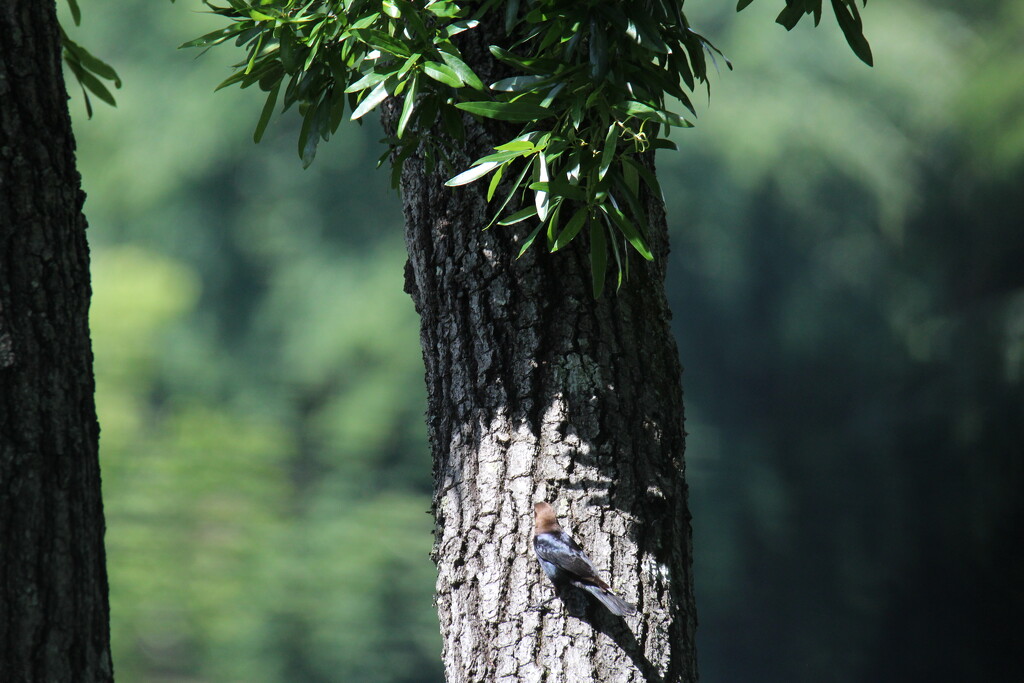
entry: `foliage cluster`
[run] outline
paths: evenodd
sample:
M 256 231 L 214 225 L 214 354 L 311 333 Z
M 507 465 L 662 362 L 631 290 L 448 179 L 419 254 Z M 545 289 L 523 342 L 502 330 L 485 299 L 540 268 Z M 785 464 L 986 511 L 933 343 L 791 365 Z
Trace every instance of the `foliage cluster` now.
M 708 83 L 706 52 L 714 61 L 717 48 L 690 27 L 680 1 L 650 0 L 617 6 L 602 2 L 571 3 L 554 0 L 487 0 L 470 11 L 453 0 L 389 0 L 379 3 L 362 0 L 229 0 L 225 7 L 203 0 L 213 13 L 231 19 L 231 24 L 187 43 L 183 47 L 208 47 L 232 40 L 249 54 L 222 85 L 257 86 L 268 93 L 253 136 L 260 141 L 284 89 L 283 110 L 296 105 L 303 119 L 297 149 L 306 167 L 314 160 L 318 143 L 335 133 L 349 107 L 352 120 L 359 120 L 391 96 L 403 97 L 401 113 L 380 163 L 390 156 L 395 187 L 405 158 L 422 153 L 429 167 L 440 161 L 452 169 L 453 143 L 465 138 L 460 110 L 482 118 L 522 124 L 517 134 L 447 182 L 453 187 L 491 176 L 486 199 L 495 200 L 504 178 L 513 179 L 488 227 L 532 220 L 537 223 L 522 245 L 520 257 L 544 230 L 548 249 L 554 253 L 585 231 L 589 233 L 594 296 L 601 296 L 610 252 L 614 257 L 618 287 L 629 273 L 628 245 L 651 261 L 645 192 L 663 196 L 647 155 L 659 148 L 676 148 L 668 136 L 672 128 L 694 125 L 668 107 L 672 99 L 697 116 L 688 94 L 698 82 Z M 507 46 L 490 45 L 490 52 L 512 75 L 485 86 L 461 53 L 456 36 L 477 27 L 487 14 L 502 10 Z M 62 30 L 65 62 L 81 86 L 88 116 L 93 115 L 89 92 L 113 106 L 116 101 L 103 80 L 122 86 L 116 71 L 75 42 Z M 855 0 L 831 0 L 836 18 L 854 51 L 869 65 L 872 60 Z M 791 30 L 806 13 L 821 20 L 821 0 L 788 0 L 777 21 Z M 505 209 L 532 194 L 532 202 L 505 217 Z M 77 0 L 67 0 L 75 25 L 81 18 Z M 443 136 L 430 135 L 440 120 Z M 739 0 L 737 11 L 753 1 Z
M 862 19 L 855 0 L 830 0 L 836 20 L 852 50 L 866 64 L 873 65 L 873 58 L 869 44 L 864 35 Z M 815 27 L 819 24 L 822 16 L 822 0 L 786 0 L 786 6 L 777 16 L 776 21 L 788 30 L 792 30 L 804 16 L 813 15 Z M 751 4 L 754 0 L 738 0 L 737 11 L 741 11 Z M 866 6 L 867 0 L 861 2 Z
M 357 121 L 390 97 L 403 97 L 401 113 L 381 161 L 391 156 L 395 185 L 406 157 L 422 153 L 429 168 L 439 160 L 451 169 L 454 145 L 464 137 L 460 113 L 520 125 L 516 134 L 447 182 L 454 187 L 490 176 L 487 201 L 497 199 L 504 178 L 511 178 L 490 224 L 510 225 L 531 219 L 536 225 L 522 244 L 520 257 L 544 231 L 547 248 L 554 253 L 588 231 L 594 296 L 602 293 L 610 252 L 614 259 L 618 287 L 628 274 L 630 245 L 646 260 L 652 260 L 645 193 L 662 194 L 647 155 L 660 148 L 676 148 L 668 136 L 672 128 L 694 125 L 669 106 L 673 100 L 695 116 L 688 92 L 708 80 L 708 55 L 714 62 L 717 48 L 691 28 L 678 0 L 617 3 L 552 0 L 488 0 L 474 6 L 452 0 L 259 0 L 231 0 L 223 7 L 204 0 L 214 13 L 231 19 L 229 25 L 186 44 L 190 47 L 206 47 L 231 41 L 247 50 L 247 57 L 219 87 L 257 85 L 268 94 L 253 137 L 260 140 L 284 88 L 283 109 L 297 105 L 303 121 L 297 147 L 305 165 L 312 163 L 318 143 L 336 132 L 348 106 Z M 458 37 L 498 12 L 503 13 L 504 45 L 490 44 L 490 53 L 510 75 L 485 86 L 460 50 Z M 854 0 L 833 0 L 836 17 L 860 56 L 871 62 Z M 820 20 L 821 0 L 790 0 L 778 20 L 790 29 L 806 11 Z M 442 136 L 431 135 L 440 120 Z M 506 216 L 506 208 L 526 205 Z
M 305 165 L 312 162 L 319 140 L 331 137 L 349 108 L 351 119 L 360 119 L 391 96 L 403 96 L 401 112 L 384 158 L 393 154 L 395 183 L 404 160 L 414 153 L 423 155 L 429 167 L 439 162 L 453 168 L 452 142 L 464 138 L 462 113 L 519 125 L 516 134 L 447 182 L 455 187 L 491 175 L 487 198 L 496 199 L 504 178 L 512 178 L 491 224 L 509 225 L 534 218 L 537 224 L 522 246 L 521 255 L 544 229 L 548 248 L 556 252 L 589 227 L 595 296 L 603 289 L 609 251 L 614 257 L 620 281 L 628 271 L 627 245 L 651 260 L 642 187 L 659 194 L 661 190 L 643 155 L 660 147 L 675 147 L 666 137 L 670 128 L 693 125 L 667 106 L 670 97 L 695 112 L 685 89 L 707 80 L 706 53 L 715 49 L 689 26 L 679 3 L 666 0 L 632 3 L 486 2 L 472 10 L 451 0 L 366 2 L 266 0 L 254 6 L 243 0 L 231 0 L 227 6 L 210 6 L 213 12 L 231 19 L 231 24 L 185 45 L 202 48 L 231 40 L 248 50 L 248 56 L 222 85 L 258 85 L 268 96 L 253 137 L 260 140 L 283 90 L 283 109 L 297 105 L 304 119 L 298 146 Z M 490 53 L 512 75 L 485 86 L 460 49 L 458 35 L 475 28 L 501 8 L 507 44 L 490 46 Z M 516 196 L 533 195 L 526 208 L 503 215 Z M 431 135 L 440 121 L 444 135 Z
M 120 88 L 122 83 L 116 71 L 107 63 L 93 55 L 86 49 L 71 39 L 65 29 L 61 26 L 62 50 L 62 57 L 81 89 L 88 117 L 92 116 L 92 106 L 89 93 L 92 93 L 111 106 L 116 106 L 115 98 L 103 81 L 111 81 L 115 88 Z M 74 25 L 78 26 L 81 22 L 81 13 L 77 0 L 66 0 Z

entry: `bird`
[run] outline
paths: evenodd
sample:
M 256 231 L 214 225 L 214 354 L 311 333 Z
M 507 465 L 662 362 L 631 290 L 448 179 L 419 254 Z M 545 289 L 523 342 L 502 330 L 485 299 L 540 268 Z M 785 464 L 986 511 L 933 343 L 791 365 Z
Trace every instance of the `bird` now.
M 636 613 L 636 608 L 613 593 L 610 587 L 598 576 L 598 572 L 579 544 L 560 527 L 555 511 L 548 502 L 536 502 L 535 507 L 535 523 L 534 548 L 539 562 L 544 572 L 554 585 L 557 594 L 567 583 L 588 592 L 596 598 L 613 614 L 619 616 L 628 616 Z

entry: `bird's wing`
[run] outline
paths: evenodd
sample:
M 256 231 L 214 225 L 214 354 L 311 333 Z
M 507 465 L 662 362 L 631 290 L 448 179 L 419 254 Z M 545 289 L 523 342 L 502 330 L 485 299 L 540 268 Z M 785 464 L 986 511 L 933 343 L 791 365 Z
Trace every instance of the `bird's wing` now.
M 537 535 L 535 539 L 535 547 L 538 557 L 555 565 L 579 580 L 605 588 L 608 586 L 598 577 L 598 572 L 580 546 L 569 535 L 562 532 Z

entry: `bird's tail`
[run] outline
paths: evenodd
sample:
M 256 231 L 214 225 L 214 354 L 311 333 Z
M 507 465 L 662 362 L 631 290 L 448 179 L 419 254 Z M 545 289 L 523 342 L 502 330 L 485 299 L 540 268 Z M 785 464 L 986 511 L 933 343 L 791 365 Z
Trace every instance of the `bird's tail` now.
M 623 600 L 609 590 L 595 585 L 586 584 L 583 587 L 592 594 L 613 614 L 620 616 L 628 616 L 634 614 L 636 610 L 635 606 Z

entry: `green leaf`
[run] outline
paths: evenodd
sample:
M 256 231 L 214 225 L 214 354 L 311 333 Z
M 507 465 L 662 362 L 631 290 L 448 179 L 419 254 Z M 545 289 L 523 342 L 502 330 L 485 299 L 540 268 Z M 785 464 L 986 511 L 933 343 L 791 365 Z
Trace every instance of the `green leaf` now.
M 371 26 L 379 20 L 381 13 L 379 12 L 375 12 L 362 17 L 351 24 L 350 29 L 353 30 L 359 30 L 367 28 Z
M 486 200 L 490 203 L 503 176 L 504 171 L 508 166 L 508 164 L 504 164 L 499 167 L 490 180 L 486 196 Z
M 366 29 L 352 29 L 351 33 L 364 42 L 375 48 L 388 53 L 405 58 L 409 57 L 413 53 L 404 42 L 378 30 L 365 28 Z
M 488 155 L 477 160 L 477 163 L 485 161 L 493 161 L 502 162 L 528 155 L 532 152 L 532 146 L 531 149 L 515 151 L 501 151 Z
M 624 167 L 624 175 L 627 168 L 633 172 L 638 173 L 640 177 L 652 192 L 660 199 L 664 202 L 664 195 L 655 173 L 638 161 L 628 156 L 623 157 Z M 638 195 L 638 190 L 633 190 Z M 630 182 L 627 176 L 627 183 Z
M 83 88 L 87 89 L 109 105 L 116 106 L 116 102 L 114 97 L 102 82 L 78 63 L 69 62 L 69 65 Z
M 578 185 L 574 185 L 563 177 L 557 177 L 545 182 L 534 182 L 529 185 L 529 189 L 549 192 L 554 196 L 561 197 L 575 201 L 585 201 L 587 197 L 584 189 Z
M 554 111 L 532 104 L 520 102 L 497 102 L 475 101 L 473 102 L 462 102 L 454 104 L 457 108 L 482 117 L 505 121 L 520 122 L 540 120 L 555 115 Z
M 67 54 L 65 54 L 65 62 L 75 76 L 78 83 L 82 91 L 84 103 L 86 108 L 87 118 L 92 119 L 93 111 L 87 89 L 82 81 L 81 74 L 83 70 L 80 64 L 76 61 L 67 58 Z
M 692 124 L 673 112 L 655 108 L 647 104 L 636 101 L 629 101 L 624 108 L 626 115 L 635 117 L 644 120 L 650 120 L 672 126 L 683 127 L 692 127 Z
M 572 102 L 570 110 L 574 130 L 580 130 L 584 115 L 584 102 L 578 98 Z
M 451 187 L 463 185 L 470 183 L 480 178 L 489 173 L 499 166 L 501 163 L 492 161 L 482 163 L 476 165 L 465 171 L 446 181 L 445 185 Z
M 615 224 L 630 243 L 646 260 L 651 261 L 654 257 L 636 227 L 615 205 L 600 205 L 599 209 L 612 218 Z
M 604 31 L 599 25 L 595 18 L 590 21 L 590 29 L 589 56 L 591 67 L 591 78 L 595 81 L 600 81 L 606 76 L 610 68 L 607 42 L 607 38 Z
M 751 4 L 754 0 L 739 0 L 737 4 L 736 10 L 737 12 L 741 11 Z
M 531 90 L 537 85 L 551 79 L 538 75 L 526 75 L 524 76 L 518 76 L 502 79 L 493 83 L 489 86 L 491 90 L 506 92 L 523 92 Z
M 403 20 L 409 26 L 423 44 L 433 44 L 433 37 L 426 27 L 421 18 L 419 9 L 411 3 L 405 0 L 394 0 L 394 5 L 398 7 L 401 11 Z
M 351 120 L 357 120 L 372 110 L 387 98 L 389 95 L 386 89 L 386 82 L 381 82 L 362 100 L 350 117 Z
M 266 35 L 266 33 L 261 33 L 256 43 L 252 46 L 250 58 L 244 71 L 245 74 L 250 74 L 252 71 L 258 57 Z M 288 68 L 286 64 L 286 69 Z
M 329 126 L 331 133 L 335 132 L 341 123 L 344 115 L 347 97 L 340 88 L 332 88 L 330 92 L 330 98 L 331 104 L 329 118 Z
M 624 279 L 624 277 L 628 278 L 629 261 L 627 257 L 624 261 L 620 252 L 619 244 L 619 240 L 613 235 L 610 243 L 615 261 L 617 272 L 617 280 L 616 287 L 617 291 L 620 289 Z
M 347 87 L 344 92 L 348 93 L 357 92 L 372 87 L 386 79 L 388 74 L 373 72 L 366 74 L 361 78 Z
M 642 235 L 650 234 L 650 230 L 646 220 L 646 214 L 635 192 L 631 191 L 622 177 L 616 177 L 615 182 L 616 194 L 613 196 L 622 199 L 623 197 L 629 207 L 630 213 L 639 229 L 638 233 Z M 613 205 L 617 206 L 613 199 Z
M 594 298 L 598 300 L 603 292 L 607 267 L 607 250 L 604 227 L 597 221 L 591 221 L 590 234 L 590 257 Z
M 551 250 L 553 252 L 557 251 L 571 242 L 578 234 L 581 230 L 589 215 L 589 210 L 584 207 L 577 210 L 577 211 L 558 235 Z
M 786 8 L 782 10 L 776 18 L 776 22 L 783 26 L 788 30 L 792 30 L 796 25 L 805 13 L 802 5 L 797 2 L 792 4 L 787 4 Z
M 533 243 L 545 224 L 540 223 L 530 234 L 524 242 L 516 258 L 521 258 Z
M 604 140 L 604 146 L 602 150 L 601 159 L 598 171 L 598 179 L 600 180 L 604 178 L 615 156 L 618 138 L 618 122 L 613 121 L 609 127 Z
M 499 225 L 506 226 L 514 224 L 535 216 L 537 215 L 537 210 L 535 206 L 529 206 L 514 213 L 507 218 L 498 222 Z
M 541 221 L 545 221 L 547 217 L 549 209 L 548 194 L 547 190 L 535 190 L 534 198 L 537 214 Z M 549 179 L 547 160 L 546 155 L 542 153 L 537 156 L 539 174 L 538 179 L 541 183 L 546 183 Z
M 76 0 L 67 0 L 72 16 L 73 21 L 76 26 L 80 25 L 81 21 L 81 12 Z
M 509 0 L 506 2 L 505 13 L 505 32 L 510 35 L 518 19 L 520 0 Z
M 566 83 L 563 82 L 556 85 L 550 89 L 541 103 L 541 106 L 547 108 L 552 104 L 555 98 L 565 87 Z
M 465 84 L 453 68 L 447 65 L 433 61 L 424 61 L 423 66 L 425 74 L 432 79 L 452 87 L 459 88 Z
M 641 9 L 632 18 L 632 26 L 636 31 L 626 31 L 632 35 L 635 34 L 637 40 L 642 46 L 651 51 L 661 54 L 667 54 L 669 49 L 662 39 L 657 24 Z
M 220 90 L 228 86 L 243 81 L 248 75 L 242 71 L 238 71 L 224 80 L 215 87 L 215 92 Z
M 549 248 L 553 246 L 557 233 L 561 210 L 564 204 L 564 200 L 558 199 L 547 222 L 547 240 Z
M 635 196 L 639 196 L 639 177 L 638 172 L 634 166 L 627 162 L 626 158 L 622 159 L 621 170 L 623 181 L 630 192 Z
M 854 53 L 864 62 L 870 66 L 874 65 L 870 46 L 863 34 L 863 28 L 855 0 L 832 0 L 832 5 L 837 21 Z
M 518 177 L 513 184 L 509 192 L 489 223 L 484 229 L 488 229 L 497 221 L 519 189 L 530 170 L 532 165 L 529 163 L 524 163 L 523 168 Z
M 484 90 L 484 85 L 480 79 L 466 63 L 456 55 L 441 48 L 440 53 L 443 60 L 455 73 L 461 82 L 476 90 Z
M 303 164 L 303 168 L 308 168 L 314 160 L 320 139 L 320 127 L 323 117 L 330 114 L 323 101 L 311 106 L 305 113 L 298 143 L 298 152 Z
M 453 18 L 458 16 L 460 9 L 454 2 L 433 0 L 427 3 L 426 9 L 436 16 L 442 18 Z
M 224 42 L 241 33 L 246 29 L 243 23 L 238 25 L 231 26 L 216 30 L 179 46 L 179 49 L 212 46 Z
M 62 29 L 63 46 L 69 51 L 79 60 L 84 68 L 102 78 L 112 81 L 116 88 L 120 88 L 122 84 L 121 80 L 115 70 L 108 64 L 92 55 L 89 51 L 79 45 L 66 36 Z
M 448 25 L 444 29 L 444 33 L 446 37 L 450 38 L 467 30 L 474 28 L 480 24 L 479 20 L 473 19 L 461 20 Z
M 419 82 L 419 74 L 414 74 L 411 79 L 408 91 L 406 93 L 401 114 L 399 120 L 396 133 L 397 137 L 402 138 L 413 113 L 415 105 L 415 101 L 418 94 Z
M 557 66 L 552 60 L 541 60 L 521 57 L 509 51 L 494 45 L 490 45 L 489 49 L 493 56 L 500 60 L 513 66 L 522 71 L 529 73 L 535 72 L 542 69 L 546 66 Z
M 493 148 L 497 151 L 533 151 L 535 148 L 534 143 L 528 140 L 521 140 L 517 139 Z
M 266 128 L 275 108 L 280 89 L 280 82 L 277 87 L 273 88 L 268 95 L 256 127 L 253 138 L 255 143 L 260 143 Z
M 403 64 L 401 68 L 396 72 L 398 77 L 402 77 L 414 67 L 419 62 L 422 57 L 422 53 L 413 53 Z

